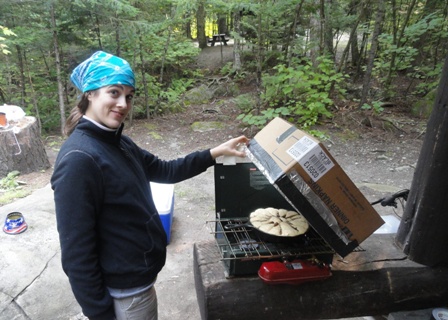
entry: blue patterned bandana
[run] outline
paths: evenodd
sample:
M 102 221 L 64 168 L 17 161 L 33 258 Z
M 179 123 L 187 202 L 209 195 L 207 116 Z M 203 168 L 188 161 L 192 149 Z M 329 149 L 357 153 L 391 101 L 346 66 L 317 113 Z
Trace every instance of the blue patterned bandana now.
M 135 79 L 134 74 L 129 64 L 126 60 L 102 51 L 98 51 L 89 58 L 76 67 L 73 71 L 70 78 L 77 88 L 83 92 L 85 92 L 98 89 L 105 86 L 117 84 L 126 85 L 135 88 Z

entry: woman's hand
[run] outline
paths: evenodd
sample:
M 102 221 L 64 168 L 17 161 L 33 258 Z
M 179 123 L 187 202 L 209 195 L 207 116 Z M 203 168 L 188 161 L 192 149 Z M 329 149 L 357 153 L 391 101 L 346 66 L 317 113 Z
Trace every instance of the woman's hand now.
M 248 137 L 242 136 L 241 136 L 236 138 L 231 139 L 224 143 L 210 150 L 213 159 L 215 159 L 220 156 L 232 156 L 245 157 L 246 155 L 244 151 L 238 150 L 238 146 L 239 147 L 243 144 L 247 145 L 249 141 Z

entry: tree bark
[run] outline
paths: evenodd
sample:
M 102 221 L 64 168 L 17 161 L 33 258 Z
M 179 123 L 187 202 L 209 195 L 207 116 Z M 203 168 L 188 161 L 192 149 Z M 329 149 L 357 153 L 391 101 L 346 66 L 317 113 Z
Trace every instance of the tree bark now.
M 20 77 L 21 95 L 21 100 L 20 102 L 23 107 L 25 105 L 26 95 L 26 88 L 25 75 L 23 59 L 22 49 L 20 45 L 16 45 L 18 64 L 20 72 L 19 79 Z
M 351 27 L 349 38 L 347 45 L 344 50 L 339 59 L 338 69 L 337 67 L 338 72 L 342 71 L 347 60 L 349 55 L 349 51 L 353 52 L 351 57 L 353 65 L 353 60 L 356 56 L 356 60 L 355 64 L 360 65 L 362 57 L 362 46 L 358 49 L 358 26 L 363 23 L 363 21 L 370 21 L 370 16 L 367 12 L 366 6 L 370 6 L 369 0 L 365 0 L 365 2 L 358 0 L 352 0 L 349 5 L 347 17 L 351 16 L 356 15 L 358 16 L 356 20 Z M 359 67 L 354 77 L 358 77 L 360 73 Z
M 41 128 L 42 128 L 39 110 L 38 103 L 36 96 L 29 66 L 26 55 L 25 53 L 24 57 L 27 74 L 29 81 L 30 88 L 31 92 L 31 97 L 33 101 L 34 108 L 36 117 L 38 122 L 39 129 L 39 133 L 41 133 Z
M 140 28 L 137 28 L 137 33 L 139 44 L 139 55 L 141 67 L 142 83 L 143 85 L 144 99 L 146 118 L 149 119 L 150 117 L 149 102 L 148 91 L 149 93 L 148 87 L 148 83 L 146 77 L 146 62 L 143 55 L 144 48 L 143 47 L 143 39 L 142 37 Z
M 221 14 L 219 16 L 218 14 L 218 19 L 217 23 L 218 27 L 218 33 L 220 34 L 224 34 L 228 35 L 227 17 L 227 15 Z
M 378 44 L 378 37 L 380 32 L 381 24 L 382 24 L 385 12 L 384 5 L 384 0 L 378 0 L 378 8 L 373 35 L 372 34 L 371 48 L 369 53 L 369 57 L 363 83 L 363 87 L 361 99 L 359 106 L 360 108 L 367 100 L 368 92 L 370 88 L 371 74 L 373 69 L 374 59 L 376 55 Z
M 399 50 L 403 46 L 402 39 L 404 36 L 405 30 L 408 25 L 410 19 L 414 8 L 416 4 L 416 0 L 412 0 L 408 7 L 404 22 L 401 22 L 401 27 L 397 36 L 395 36 L 395 29 L 394 32 L 393 41 L 393 45 Z M 385 82 L 385 86 L 386 92 L 388 91 L 392 81 L 393 74 L 395 70 L 396 65 L 397 51 L 393 50 L 391 55 L 389 67 L 387 76 Z M 395 15 L 395 8 L 393 8 L 393 11 Z M 393 21 L 394 25 L 397 22 Z M 389 93 L 386 94 L 389 95 Z
M 241 16 L 239 11 L 235 10 L 233 14 L 234 18 L 234 26 L 235 34 L 238 35 L 234 37 L 233 58 L 233 71 L 238 73 L 241 69 L 241 54 L 240 56 L 241 48 L 241 42 L 240 38 L 241 30 Z
M 425 60 L 425 59 L 429 58 L 424 54 L 427 53 L 424 49 L 428 35 L 428 31 L 425 32 L 425 33 L 420 36 L 419 36 L 417 41 L 415 41 L 414 48 L 417 48 L 418 52 L 413 63 L 414 66 L 419 66 L 423 64 Z M 422 18 L 436 11 L 437 9 L 438 0 L 427 0 L 424 6 L 422 14 Z
M 313 66 L 317 66 L 317 59 L 320 55 L 322 47 L 321 48 L 322 40 L 322 34 L 320 18 L 319 13 L 312 13 L 310 16 L 310 31 L 309 29 L 310 35 L 310 45 L 311 43 L 310 52 L 310 56 Z M 320 6 L 320 0 L 313 0 L 313 5 L 319 8 Z
M 63 134 L 65 122 L 66 122 L 65 112 L 63 84 L 61 76 L 60 55 L 59 51 L 58 36 L 56 23 L 54 6 L 52 3 L 50 12 L 51 16 L 51 20 L 53 31 L 53 41 L 55 53 L 56 70 L 57 76 L 58 92 L 59 104 L 61 119 L 61 133 Z
M 445 251 L 448 246 L 448 216 L 446 212 L 448 208 L 448 150 L 447 146 L 448 140 L 448 91 L 448 55 L 446 59 L 432 113 L 428 122 L 426 136 L 420 154 L 405 210 L 397 234 L 396 240 L 410 259 L 421 264 L 431 266 L 448 266 L 448 256 Z
M 116 50 L 116 54 L 119 58 L 121 55 L 121 48 L 120 29 L 120 22 L 118 12 L 116 12 L 115 15 L 115 39 L 117 47 Z
M 262 22 L 262 18 L 261 14 L 258 14 L 257 19 L 257 43 L 257 57 L 256 55 L 257 63 L 257 67 L 256 71 L 257 77 L 257 85 L 261 84 L 262 68 L 262 66 L 264 59 L 265 54 L 263 53 L 268 49 L 264 47 L 264 39 L 265 39 L 264 35 Z
M 35 117 L 25 117 L 16 124 L 10 123 L 10 126 L 5 129 L 0 129 L 0 176 L 6 176 L 9 172 L 17 170 L 22 174 L 33 172 L 49 168 L 50 164 L 39 132 L 39 127 Z
M 196 13 L 197 27 L 197 37 L 200 50 L 201 49 L 203 49 L 207 47 L 207 40 L 205 32 L 205 5 L 203 0 L 200 0 L 198 4 L 198 8 Z
M 321 17 L 323 24 L 323 28 L 324 50 L 324 54 L 329 54 L 334 61 L 335 57 L 335 54 L 333 46 L 333 31 L 331 15 L 332 0 L 326 0 L 321 2 Z
M 94 13 L 95 26 L 95 30 L 98 42 L 99 49 L 103 50 L 101 34 L 100 23 L 99 18 L 97 13 Z
M 185 15 L 184 18 L 186 20 L 185 25 L 185 35 L 188 39 L 192 39 L 192 32 L 191 23 L 189 19 L 190 18 L 189 15 Z
M 286 49 L 285 53 L 288 63 L 288 67 L 292 66 L 291 65 L 292 55 L 292 50 L 293 52 L 291 45 L 295 45 L 296 40 L 297 26 L 299 22 L 300 16 L 301 11 L 304 0 L 302 0 L 297 4 L 295 8 L 295 11 L 293 23 L 291 30 L 291 31 L 288 36 L 286 43 Z

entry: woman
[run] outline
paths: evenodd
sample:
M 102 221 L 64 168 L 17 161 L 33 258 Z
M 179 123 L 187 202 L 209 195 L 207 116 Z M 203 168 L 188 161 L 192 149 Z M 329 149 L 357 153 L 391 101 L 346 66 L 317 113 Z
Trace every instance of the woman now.
M 128 63 L 121 58 L 99 51 L 74 69 L 70 79 L 83 93 L 78 106 L 74 108 L 67 121 L 66 131 L 69 136 L 59 152 L 51 181 L 55 199 L 57 223 L 61 247 L 63 268 L 69 279 L 73 292 L 85 315 L 91 319 L 157 319 L 157 300 L 154 287 L 157 275 L 165 263 L 167 238 L 152 198 L 149 181 L 164 183 L 175 183 L 192 177 L 204 171 L 215 163 L 215 158 L 222 155 L 243 157 L 245 153 L 237 150 L 237 146 L 249 142 L 244 136 L 230 140 L 212 149 L 193 153 L 177 160 L 163 161 L 152 154 L 138 147 L 129 137 L 122 135 L 123 122 L 130 110 L 135 90 L 134 74 Z

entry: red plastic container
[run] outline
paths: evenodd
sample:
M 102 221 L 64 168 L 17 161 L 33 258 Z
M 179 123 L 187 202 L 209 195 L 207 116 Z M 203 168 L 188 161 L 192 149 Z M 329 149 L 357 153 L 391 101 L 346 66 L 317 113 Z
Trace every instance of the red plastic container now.
M 2 112 L 0 112 L 0 126 L 2 127 L 6 127 L 7 125 L 7 121 L 6 114 Z
M 329 278 L 332 275 L 330 266 L 323 263 L 317 262 L 314 260 L 294 260 L 291 262 L 287 261 L 283 262 L 278 261 L 266 262 L 262 264 L 258 272 L 259 277 L 267 284 L 287 284 L 298 285 L 306 282 L 322 280 Z

